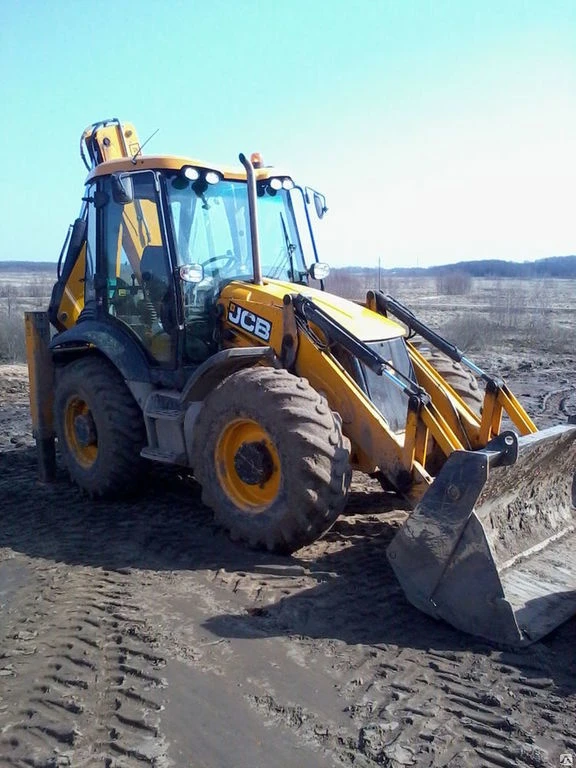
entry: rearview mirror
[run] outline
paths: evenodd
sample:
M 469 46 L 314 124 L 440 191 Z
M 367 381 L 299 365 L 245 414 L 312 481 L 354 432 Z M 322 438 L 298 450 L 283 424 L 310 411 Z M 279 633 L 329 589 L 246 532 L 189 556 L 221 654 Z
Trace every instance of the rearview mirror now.
M 319 219 L 322 219 L 328 209 L 326 205 L 326 198 L 320 193 L 314 190 L 314 203 L 316 212 Z
M 318 218 L 322 219 L 325 214 L 328 210 L 326 203 L 326 199 L 324 195 L 310 187 L 305 187 L 303 192 L 305 201 L 308 206 L 311 202 L 311 198 L 313 198 L 316 212 Z
M 111 177 L 111 183 L 113 200 L 118 204 L 123 205 L 130 203 L 134 201 L 134 190 L 132 177 L 128 175 L 114 174 Z

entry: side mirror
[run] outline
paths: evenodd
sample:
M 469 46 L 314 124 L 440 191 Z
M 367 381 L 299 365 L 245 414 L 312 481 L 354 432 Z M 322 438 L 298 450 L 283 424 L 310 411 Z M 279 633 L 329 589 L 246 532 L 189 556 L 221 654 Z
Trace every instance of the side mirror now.
M 111 183 L 113 200 L 118 204 L 123 205 L 134 202 L 134 193 L 133 180 L 131 176 L 125 174 L 123 175 L 118 173 L 111 176 Z
M 308 206 L 311 202 L 311 198 L 313 198 L 316 212 L 318 218 L 322 219 L 325 214 L 328 210 L 326 203 L 326 199 L 324 195 L 310 187 L 305 187 L 303 192 L 305 201 Z
M 326 203 L 326 198 L 320 193 L 314 190 L 314 203 L 316 212 L 319 219 L 322 219 L 325 214 L 328 210 Z
M 327 263 L 319 262 L 313 262 L 309 268 L 308 272 L 311 278 L 315 280 L 323 280 L 329 275 L 330 271 L 330 267 Z
M 200 283 L 204 278 L 204 270 L 202 264 L 188 264 L 180 267 L 179 272 L 180 279 L 184 282 L 194 284 Z

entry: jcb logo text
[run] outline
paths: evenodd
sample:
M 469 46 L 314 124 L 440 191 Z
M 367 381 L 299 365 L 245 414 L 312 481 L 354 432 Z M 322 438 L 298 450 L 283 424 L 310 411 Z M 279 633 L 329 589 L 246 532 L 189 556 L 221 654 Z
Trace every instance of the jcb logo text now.
M 269 341 L 272 327 L 271 323 L 265 319 L 239 306 L 231 301 L 228 308 L 228 320 L 229 322 L 242 328 L 248 332 L 265 341 Z

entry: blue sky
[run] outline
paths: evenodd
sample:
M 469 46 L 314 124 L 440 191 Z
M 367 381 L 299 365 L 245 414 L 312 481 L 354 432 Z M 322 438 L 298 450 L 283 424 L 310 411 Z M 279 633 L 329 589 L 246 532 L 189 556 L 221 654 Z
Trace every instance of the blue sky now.
M 524 260 L 576 252 L 575 184 L 576 174 L 576 2 L 572 0 L 434 0 L 369 0 L 320 2 L 253 0 L 82 2 L 67 0 L 4 0 L 0 5 L 0 160 L 0 259 L 56 260 L 68 225 L 78 213 L 85 174 L 77 149 L 83 127 L 101 118 L 116 117 L 134 122 L 142 139 L 161 129 L 146 149 L 154 153 L 187 154 L 221 163 L 235 163 L 239 152 L 261 151 L 266 162 L 290 168 L 297 182 L 317 187 L 327 195 L 330 212 L 317 228 L 322 258 L 336 266 L 347 264 L 410 266 L 483 258 Z

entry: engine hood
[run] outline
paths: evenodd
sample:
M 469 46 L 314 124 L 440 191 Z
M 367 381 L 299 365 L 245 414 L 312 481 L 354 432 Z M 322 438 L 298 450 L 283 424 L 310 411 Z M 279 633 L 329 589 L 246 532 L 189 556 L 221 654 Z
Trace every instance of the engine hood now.
M 372 341 L 393 338 L 406 334 L 403 326 L 354 302 L 318 289 L 265 278 L 262 286 L 249 283 L 230 282 L 223 289 L 220 296 L 221 302 L 233 301 L 255 310 L 257 306 L 282 308 L 284 295 L 299 293 L 309 298 L 351 333 L 363 341 Z

